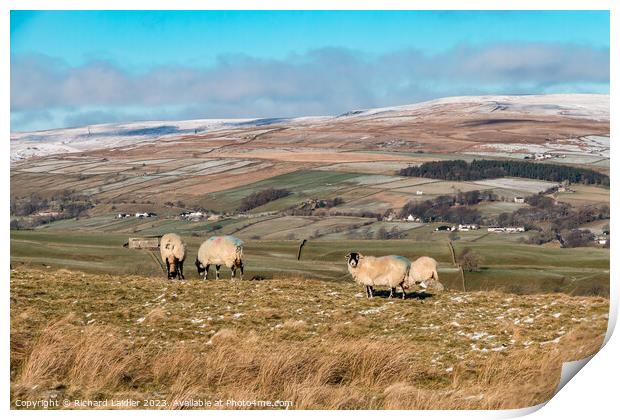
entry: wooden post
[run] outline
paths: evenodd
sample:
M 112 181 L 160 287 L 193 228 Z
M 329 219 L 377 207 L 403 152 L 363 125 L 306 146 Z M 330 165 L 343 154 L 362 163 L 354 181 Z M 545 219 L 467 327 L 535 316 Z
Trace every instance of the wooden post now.
M 303 239 L 300 244 L 299 247 L 298 251 L 297 260 L 300 260 L 301 256 L 302 249 L 305 244 L 306 244 L 307 240 L 305 239 Z
M 448 241 L 448 244 L 450 251 L 453 265 L 457 265 L 456 259 L 455 252 L 452 242 L 453 241 Z

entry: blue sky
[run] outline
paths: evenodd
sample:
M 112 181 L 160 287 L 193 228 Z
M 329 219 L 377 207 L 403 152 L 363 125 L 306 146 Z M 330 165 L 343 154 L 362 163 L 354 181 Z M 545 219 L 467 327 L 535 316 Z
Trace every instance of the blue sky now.
M 284 116 L 337 114 L 351 109 L 404 104 L 444 96 L 471 94 L 518 94 L 568 92 L 609 93 L 609 12 L 565 11 L 501 12 L 399 11 L 267 11 L 263 12 L 189 11 L 57 11 L 41 12 L 11 11 L 11 130 L 20 131 L 130 120 Z

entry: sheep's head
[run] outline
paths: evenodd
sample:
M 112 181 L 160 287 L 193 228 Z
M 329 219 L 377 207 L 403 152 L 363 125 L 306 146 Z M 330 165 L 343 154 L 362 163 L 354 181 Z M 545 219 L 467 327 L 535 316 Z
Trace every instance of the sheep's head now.
M 345 256 L 345 258 L 349 267 L 354 268 L 358 266 L 359 262 L 363 257 L 361 253 L 355 252 L 351 252 Z
M 177 274 L 177 259 L 173 257 L 168 257 L 167 260 L 169 264 L 169 277 L 172 278 L 176 278 Z
M 237 258 L 234 260 L 233 267 L 239 268 L 243 266 L 242 260 L 239 258 Z
M 198 259 L 198 257 L 195 261 L 195 265 L 197 269 L 198 274 L 199 276 L 203 274 L 205 270 L 205 269 Z

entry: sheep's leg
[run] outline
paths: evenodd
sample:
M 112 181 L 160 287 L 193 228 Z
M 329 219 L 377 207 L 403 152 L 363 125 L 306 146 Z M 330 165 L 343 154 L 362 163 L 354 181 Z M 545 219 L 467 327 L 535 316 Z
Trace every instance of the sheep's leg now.
M 234 265 L 231 268 L 231 281 L 233 281 L 236 273 L 236 269 Z
M 178 264 L 178 268 L 179 278 L 183 280 L 185 279 L 184 275 L 183 274 L 183 261 L 180 261 Z
M 203 280 L 206 281 L 208 277 L 208 271 L 210 266 L 211 265 L 207 264 L 203 273 Z
M 370 290 L 368 285 L 365 286 L 365 287 L 367 298 L 370 298 Z
M 368 286 L 369 288 L 370 294 L 370 298 L 373 298 L 373 288 L 372 286 Z
M 244 268 L 243 263 L 240 263 L 239 267 L 240 269 L 240 280 L 243 281 Z
M 403 301 L 406 297 L 405 289 L 404 284 L 401 285 L 402 295 L 402 296 Z
M 396 288 L 392 287 L 391 286 L 389 298 L 392 298 L 395 292 L 396 292 Z
M 170 279 L 171 278 L 170 273 L 170 264 L 168 260 L 166 258 L 165 264 L 166 262 L 166 267 L 167 279 Z
M 221 265 L 216 265 L 216 280 L 217 280 L 221 279 L 219 277 L 219 272 Z

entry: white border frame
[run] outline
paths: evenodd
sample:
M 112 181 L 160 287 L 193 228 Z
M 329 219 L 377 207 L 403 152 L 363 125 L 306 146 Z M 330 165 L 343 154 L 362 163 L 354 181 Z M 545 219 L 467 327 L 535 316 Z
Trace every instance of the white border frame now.
M 238 0 L 233 4 L 220 0 L 213 1 L 185 0 L 170 1 L 164 0 L 141 1 L 137 0 L 90 0 L 86 1 L 68 0 L 5 0 L 0 7 L 3 12 L 1 16 L 2 83 L 4 96 L 1 107 L 0 122 L 4 136 L 2 147 L 7 164 L 10 154 L 9 136 L 10 132 L 10 82 L 9 71 L 10 49 L 10 10 L 85 10 L 89 9 L 138 10 L 144 9 L 161 10 L 201 9 L 222 10 L 372 10 L 376 9 L 397 10 L 610 10 L 611 40 L 620 40 L 617 18 L 619 3 L 611 0 L 566 1 L 539 0 L 439 0 L 413 1 L 399 0 L 367 1 L 291 0 L 286 2 L 274 0 L 255 1 Z M 612 245 L 610 258 L 611 302 L 609 327 L 606 338 L 607 344 L 583 369 L 576 380 L 571 381 L 539 411 L 531 417 L 536 419 L 608 418 L 618 407 L 617 384 L 620 371 L 618 357 L 620 342 L 612 334 L 617 318 L 617 306 L 620 293 L 616 279 L 619 263 L 617 247 Z M 252 418 L 263 419 L 281 417 L 313 418 L 318 415 L 331 417 L 373 419 L 378 413 L 370 411 L 343 412 L 325 411 L 220 411 L 164 412 L 141 410 L 114 412 L 114 416 L 138 418 L 157 418 L 182 416 L 195 418 L 207 415 L 217 419 L 230 418 Z M 84 416 L 91 418 L 107 418 L 111 413 L 97 410 L 44 412 L 9 410 L 10 377 L 9 366 L 9 292 L 8 274 L 2 292 L 2 301 L 5 305 L 1 318 L 3 332 L 1 384 L 0 391 L 4 409 L 10 417 L 37 418 L 42 415 L 53 418 Z M 426 418 L 502 418 L 520 416 L 537 410 L 541 406 L 518 410 L 481 411 L 392 411 L 389 415 L 401 418 L 421 417 Z M 610 48 L 611 60 L 611 115 L 615 116 L 618 109 L 614 101 L 619 92 L 613 75 L 618 73 L 618 52 L 613 41 Z M 7 275 L 10 259 L 9 218 L 6 214 L 2 221 L 6 239 L 0 243 L 5 268 Z M 3 167 L 3 180 L 0 186 L 4 198 L 9 196 L 10 164 Z M 613 182 L 611 192 L 612 220 L 616 221 L 619 199 Z M 618 131 L 616 120 L 612 118 L 610 135 L 615 138 Z M 617 179 L 619 169 L 611 165 L 611 179 Z M 612 157 L 618 148 L 611 142 Z

